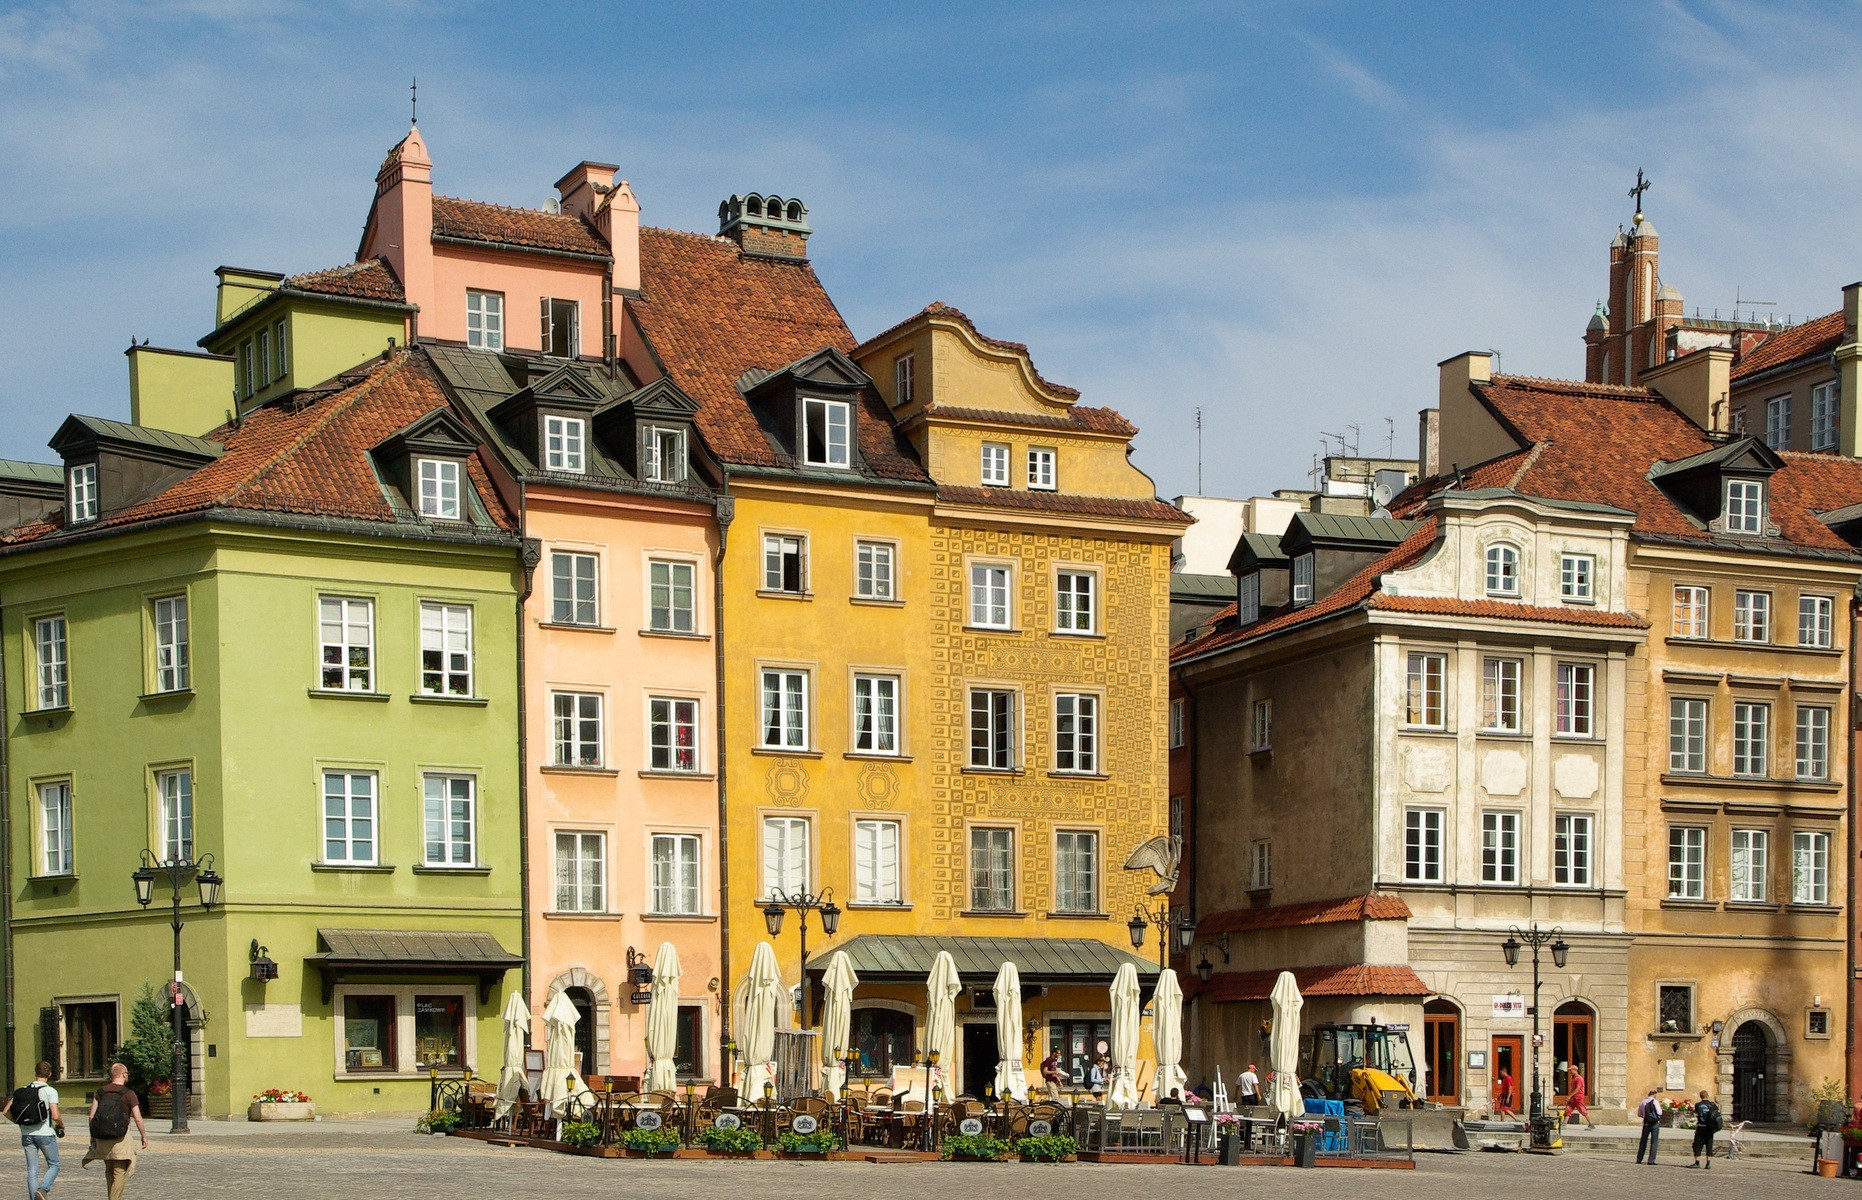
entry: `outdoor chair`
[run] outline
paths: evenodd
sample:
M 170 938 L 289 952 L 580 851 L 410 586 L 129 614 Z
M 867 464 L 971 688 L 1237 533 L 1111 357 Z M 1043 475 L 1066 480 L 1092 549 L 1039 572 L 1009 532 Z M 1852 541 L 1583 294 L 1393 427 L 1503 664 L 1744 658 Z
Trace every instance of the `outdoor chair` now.
M 825 1100 L 816 1096 L 801 1096 L 792 1100 L 788 1106 L 789 1112 L 793 1115 L 807 1115 L 822 1119 L 827 1117 L 832 1106 Z
M 868 1095 L 868 1105 L 874 1107 L 891 1107 L 893 1099 L 893 1093 L 890 1088 L 881 1087 L 872 1090 Z
M 722 1107 L 736 1107 L 739 1103 L 739 1094 L 736 1088 L 725 1086 L 713 1086 L 707 1091 L 702 1103 Z

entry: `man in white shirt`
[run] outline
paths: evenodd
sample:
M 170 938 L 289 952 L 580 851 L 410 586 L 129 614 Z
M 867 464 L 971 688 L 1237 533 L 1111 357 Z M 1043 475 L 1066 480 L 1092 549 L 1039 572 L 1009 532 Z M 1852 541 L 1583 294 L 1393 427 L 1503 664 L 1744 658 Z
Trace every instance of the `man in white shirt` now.
M 19 1127 L 27 1164 L 28 1193 L 35 1200 L 47 1200 L 59 1172 L 58 1130 L 62 1123 L 59 1108 L 59 1093 L 48 1084 L 52 1069 L 50 1062 L 42 1061 L 37 1064 L 34 1083 L 20 1089 L 0 1107 L 0 1115 L 14 1120 Z M 45 1167 L 44 1175 L 40 1174 L 41 1158 Z
M 1248 1064 L 1247 1068 L 1238 1076 L 1236 1089 L 1238 1098 L 1237 1102 L 1240 1106 L 1249 1107 L 1259 1106 L 1262 1102 L 1260 1091 L 1260 1082 L 1255 1064 Z

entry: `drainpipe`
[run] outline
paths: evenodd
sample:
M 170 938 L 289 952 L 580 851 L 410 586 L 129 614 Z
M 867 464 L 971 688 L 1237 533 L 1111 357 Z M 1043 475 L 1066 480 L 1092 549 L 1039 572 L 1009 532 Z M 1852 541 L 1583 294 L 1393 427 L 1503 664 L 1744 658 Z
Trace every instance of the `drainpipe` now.
M 9 1095 L 15 1086 L 16 1032 L 15 1010 L 16 1000 L 13 924 L 13 877 L 10 793 L 10 742 L 4 728 L 4 722 L 0 720 L 0 922 L 4 922 L 4 931 L 0 938 L 0 957 L 3 961 L 4 987 L 4 1075 L 5 1089 Z M 5 679 L 4 637 L 0 637 L 0 681 Z M 0 682 L 0 697 L 4 697 L 4 683 Z
M 1846 992 L 1845 1001 L 1845 1071 L 1846 1095 L 1854 1097 L 1862 1083 L 1857 1063 L 1858 1027 L 1856 1009 L 1858 990 L 1856 978 L 1858 930 L 1856 920 L 1858 898 L 1857 865 L 1862 842 L 1857 829 L 1858 786 L 1856 776 L 1857 755 L 1854 739 L 1857 724 L 1855 679 L 1857 671 L 1856 636 L 1862 632 L 1862 581 L 1852 595 L 1852 637 L 1846 666 L 1851 699 L 1850 718 L 1849 767 L 1846 790 L 1846 895 L 1847 927 L 1845 941 Z
M 716 731 L 715 740 L 718 825 L 717 838 L 720 920 L 720 1085 L 729 1086 L 730 1063 L 723 1061 L 722 1046 L 731 1039 L 731 910 L 730 906 L 728 810 L 727 806 L 726 669 L 724 642 L 724 568 L 729 526 L 734 518 L 734 498 L 724 492 L 728 487 L 728 468 L 721 470 L 720 493 L 714 502 L 719 537 L 714 570 L 714 659 Z
M 531 996 L 532 980 L 531 860 L 529 855 L 526 659 L 526 618 L 527 602 L 533 593 L 534 575 L 541 558 L 541 544 L 538 539 L 522 537 L 519 561 L 523 571 L 523 585 L 516 603 L 516 681 L 517 761 L 519 770 L 518 803 L 520 857 L 520 920 L 523 994 L 528 1005 Z M 527 495 L 525 482 L 519 476 L 517 482 L 519 530 L 527 529 Z
M 604 362 L 612 378 L 617 358 L 616 333 L 613 306 L 613 265 L 611 256 L 604 268 L 602 292 L 602 342 Z

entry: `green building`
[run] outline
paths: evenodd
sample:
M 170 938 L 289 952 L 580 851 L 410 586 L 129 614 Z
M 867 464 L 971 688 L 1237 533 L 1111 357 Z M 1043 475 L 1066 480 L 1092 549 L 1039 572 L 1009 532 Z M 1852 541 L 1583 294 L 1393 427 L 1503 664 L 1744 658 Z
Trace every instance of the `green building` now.
M 69 1097 L 100 1081 L 141 985 L 170 978 L 169 894 L 164 883 L 143 911 L 131 881 L 142 857 L 211 859 L 224 881 L 222 905 L 204 912 L 194 887 L 184 893 L 183 959 L 197 1112 L 241 1113 L 254 1093 L 271 1087 L 305 1090 L 326 1113 L 424 1109 L 430 1068 L 495 1077 L 501 1065 L 500 1005 L 519 981 L 523 954 L 517 612 L 527 579 L 517 519 L 483 471 L 474 434 L 454 414 L 424 353 L 398 347 L 319 385 L 256 394 L 237 421 L 198 433 L 72 416 L 50 443 L 63 462 L 63 504 L 0 535 L 0 625 L 5 697 L 5 851 L 11 970 L 6 1032 L 13 1079 L 50 1058 Z M 166 388 L 171 405 L 197 387 Z

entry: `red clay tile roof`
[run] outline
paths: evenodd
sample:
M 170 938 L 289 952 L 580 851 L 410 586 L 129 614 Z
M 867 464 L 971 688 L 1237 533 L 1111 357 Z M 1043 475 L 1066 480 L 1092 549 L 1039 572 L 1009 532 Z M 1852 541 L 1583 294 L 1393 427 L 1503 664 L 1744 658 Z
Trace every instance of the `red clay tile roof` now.
M 911 323 L 924 314 L 938 315 L 961 322 L 980 341 L 987 345 L 1029 358 L 1029 366 L 1036 379 L 1046 388 L 1056 393 L 1077 397 L 1081 393 L 1076 389 L 1047 380 L 1034 366 L 1026 344 L 991 337 L 982 333 L 973 320 L 960 310 L 941 301 L 933 301 L 922 310 L 867 340 L 869 342 L 876 341 Z
M 1328 966 L 1290 968 L 1303 996 L 1427 996 L 1435 993 L 1409 965 L 1344 964 Z M 1184 985 L 1185 996 L 1202 996 L 1219 1003 L 1269 999 L 1280 972 L 1276 970 L 1242 972 L 1217 972 L 1206 984 L 1194 979 Z
M 750 368 L 775 371 L 827 347 L 850 354 L 855 340 L 809 263 L 745 255 L 734 242 L 722 238 L 646 227 L 640 231 L 642 298 L 627 305 L 673 382 L 700 405 L 696 421 L 710 448 L 728 464 L 771 467 L 792 465 L 758 423 L 757 416 L 736 386 Z M 881 399 L 869 389 L 862 393 L 857 425 L 861 456 L 866 467 L 881 478 L 920 482 L 929 478 Z
M 1829 353 L 1841 342 L 1845 329 L 1843 313 L 1839 311 L 1769 335 L 1734 364 L 1731 377 L 1736 381 L 1806 357 Z
M 1406 920 L 1414 914 L 1403 898 L 1372 893 L 1336 899 L 1252 909 L 1232 910 L 1210 914 L 1197 923 L 1197 934 L 1213 934 L 1372 920 Z
M 1462 472 L 1462 487 L 1467 490 L 1491 488 L 1514 489 L 1519 478 L 1538 454 L 1537 446 L 1507 454 L 1484 463 L 1465 468 Z M 1453 482 L 1454 476 L 1450 473 L 1418 480 L 1393 498 L 1389 506 L 1392 515 L 1404 519 L 1415 519 L 1430 497 Z
M 610 249 L 593 228 L 577 216 L 435 195 L 432 202 L 434 236 L 606 257 Z
M 1369 607 L 1383 610 L 1471 617 L 1487 617 L 1519 621 L 1533 621 L 1621 628 L 1648 628 L 1648 622 L 1635 614 L 1601 611 L 1581 606 L 1543 607 L 1485 599 L 1473 600 L 1450 597 L 1404 596 L 1376 593 L 1367 602 Z
M 429 412 L 449 405 L 433 370 L 420 352 L 403 348 L 386 361 L 377 359 L 343 377 L 344 384 L 295 409 L 285 404 L 263 405 L 235 425 L 223 426 L 205 436 L 226 448 L 218 459 L 194 471 L 151 498 L 83 527 L 85 531 L 216 509 L 237 509 L 386 523 L 409 520 L 388 502 L 368 451 Z M 467 471 L 487 512 L 500 530 L 516 530 L 516 520 L 503 504 L 476 455 L 467 459 Z M 62 530 L 62 524 L 37 520 L 0 536 L 0 543 L 15 544 L 39 540 Z
M 301 274 L 285 279 L 281 286 L 301 291 L 387 301 L 404 301 L 405 295 L 400 282 L 385 259 L 373 258 L 324 270 Z
M 1128 437 L 1136 436 L 1138 429 L 1119 413 L 1109 408 L 1074 406 L 1067 416 L 1047 415 L 999 410 L 971 408 L 934 404 L 926 411 L 946 419 L 1002 423 L 1037 428 L 1069 429 Z
M 1070 513 L 1117 518 L 1171 522 L 1186 525 L 1195 519 L 1172 504 L 1159 500 L 1082 496 L 1056 492 L 1032 491 L 952 485 L 939 485 L 938 499 L 949 503 L 1026 510 Z

